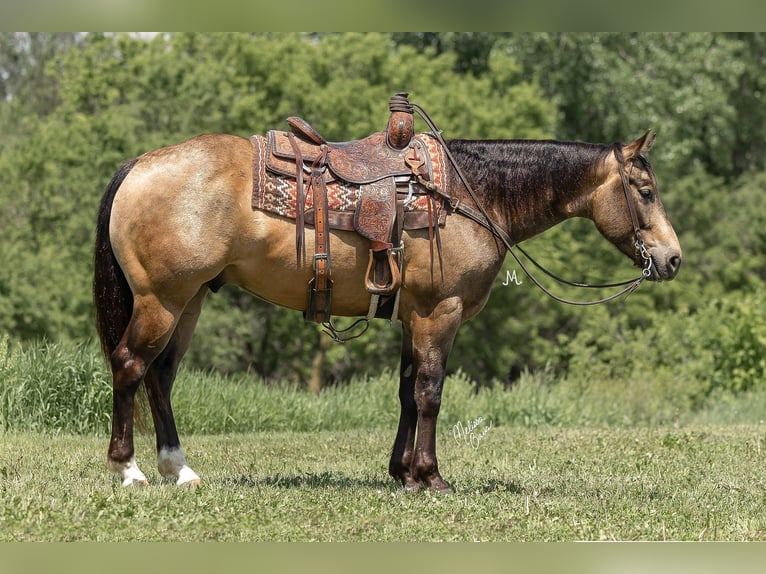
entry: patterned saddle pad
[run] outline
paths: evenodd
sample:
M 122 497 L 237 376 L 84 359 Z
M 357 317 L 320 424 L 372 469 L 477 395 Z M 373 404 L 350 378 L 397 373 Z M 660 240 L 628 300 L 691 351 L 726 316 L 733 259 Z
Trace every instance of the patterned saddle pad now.
M 268 138 L 256 134 L 250 138 L 255 150 L 253 185 L 252 208 L 272 213 L 295 220 L 299 208 L 296 198 L 297 183 L 294 166 L 291 171 L 281 164 L 275 170 L 270 163 L 272 134 L 282 134 L 286 132 L 270 132 Z M 446 211 L 440 198 L 434 198 L 420 184 L 408 182 L 406 177 L 397 177 L 397 198 L 405 200 L 404 207 L 405 216 L 404 227 L 410 229 L 430 227 L 435 221 L 442 227 L 446 220 Z M 364 184 L 351 183 L 329 174 L 326 183 L 328 206 L 331 227 L 339 229 L 353 229 L 353 215 L 357 209 Z M 443 149 L 434 137 L 427 133 L 414 136 L 422 143 L 421 147 L 427 151 L 426 164 L 430 179 L 434 184 L 443 189 L 446 183 L 446 159 Z M 304 171 L 304 210 L 306 224 L 313 225 L 313 194 L 305 192 L 308 176 Z M 429 217 L 429 202 L 431 202 L 431 214 Z M 406 165 L 403 170 L 406 174 Z

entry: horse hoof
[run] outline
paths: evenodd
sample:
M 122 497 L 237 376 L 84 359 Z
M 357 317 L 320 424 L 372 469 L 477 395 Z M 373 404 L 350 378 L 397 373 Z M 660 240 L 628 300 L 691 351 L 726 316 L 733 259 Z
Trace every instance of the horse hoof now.
M 126 462 L 116 462 L 109 460 L 108 465 L 109 469 L 115 474 L 122 477 L 121 487 L 128 487 L 136 484 L 144 486 L 148 485 L 148 480 L 144 474 L 137 465 L 134 458 L 132 458 Z
M 178 472 L 176 484 L 179 485 L 187 485 L 198 486 L 201 484 L 201 480 L 199 476 L 188 466 L 184 464 L 179 470 Z
M 403 487 L 406 492 L 419 492 L 425 489 L 425 484 L 418 480 L 416 480 L 410 476 L 402 476 L 398 477 Z

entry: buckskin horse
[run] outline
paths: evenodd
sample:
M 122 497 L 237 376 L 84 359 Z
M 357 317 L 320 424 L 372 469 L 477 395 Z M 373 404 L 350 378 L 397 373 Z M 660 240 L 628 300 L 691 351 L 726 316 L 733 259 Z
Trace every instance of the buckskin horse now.
M 299 199 L 289 217 L 257 206 L 268 174 L 263 166 L 280 145 L 274 140 L 210 134 L 149 152 L 126 162 L 114 175 L 100 202 L 95 253 L 94 292 L 97 328 L 113 377 L 113 415 L 107 462 L 124 486 L 148 482 L 134 456 L 134 396 L 143 382 L 155 427 L 159 473 L 181 484 L 201 481 L 185 460 L 169 400 L 177 368 L 189 344 L 206 294 L 230 283 L 268 302 L 317 316 L 306 318 L 324 323 L 336 335 L 328 316 L 373 317 L 372 299 L 396 299 L 388 312 L 401 322 L 400 415 L 388 473 L 408 489 L 451 490 L 440 474 L 436 453 L 436 428 L 448 355 L 460 325 L 483 309 L 509 248 L 571 217 L 590 218 L 603 236 L 642 269 L 643 278 L 658 281 L 674 279 L 681 263 L 681 248 L 661 202 L 654 173 L 646 155 L 655 140 L 650 130 L 631 143 L 610 145 L 546 140 L 443 140 L 432 132 L 391 143 L 392 125 L 379 139 L 331 144 L 300 120 L 289 135 L 276 131 L 289 155 Z M 379 250 L 380 237 L 362 234 L 354 213 L 335 225 L 327 204 L 328 190 L 359 164 L 374 171 L 356 179 L 356 194 L 379 175 L 396 182 L 410 173 L 409 190 L 427 201 L 410 219 L 425 221 L 424 225 L 389 224 L 402 219 L 402 189 L 390 200 L 390 187 L 372 189 L 372 221 L 386 220 L 387 230 L 400 235 Z M 426 155 L 410 144 L 426 139 L 449 156 L 438 176 L 422 167 Z M 305 225 L 315 226 L 315 233 L 301 233 Z M 380 152 L 383 166 L 375 173 Z M 311 211 L 299 208 L 314 201 Z

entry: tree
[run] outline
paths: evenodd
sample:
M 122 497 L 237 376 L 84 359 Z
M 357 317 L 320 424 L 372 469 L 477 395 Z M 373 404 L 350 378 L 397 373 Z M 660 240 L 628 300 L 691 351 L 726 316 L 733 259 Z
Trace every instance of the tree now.
M 18 111 L 33 113 L 37 115 L 45 115 L 51 112 L 56 104 L 56 77 L 49 72 L 49 66 L 55 66 L 58 60 L 73 46 L 80 42 L 76 33 L 40 33 L 0 32 L 0 101 L 8 103 L 13 101 Z
M 287 115 L 304 115 L 330 140 L 355 139 L 384 128 L 388 115 L 387 101 L 395 91 L 409 91 L 415 101 L 426 107 L 446 134 L 462 137 L 540 136 L 550 132 L 553 124 L 553 106 L 540 98 L 536 86 L 520 78 L 520 69 L 509 57 L 499 53 L 490 59 L 491 76 L 456 73 L 454 53 L 419 53 L 410 46 L 395 46 L 385 34 L 218 34 L 184 33 L 141 37 L 90 33 L 45 65 L 46 73 L 54 76 L 51 111 L 40 119 L 31 110 L 23 116 L 25 135 L 8 143 L 0 161 L 0 177 L 9 184 L 1 189 L 2 222 L 14 229 L 3 242 L 4 269 L 0 270 L 0 292 L 9 294 L 0 307 L 0 327 L 26 339 L 92 337 L 90 291 L 93 222 L 103 187 L 122 161 L 145 151 L 205 132 L 226 132 L 245 136 L 284 126 Z M 209 312 L 203 312 L 198 335 L 188 358 L 197 367 L 248 372 L 271 379 L 309 380 L 311 359 L 321 350 L 317 327 L 303 324 L 300 314 L 270 307 L 229 287 L 209 300 Z M 389 356 L 398 354 L 397 331 L 383 324 L 373 326 L 381 335 L 355 341 L 343 349 L 326 349 L 325 376 L 341 381 L 372 364 L 390 365 Z M 41 288 L 38 277 L 57 287 L 52 293 Z
M 93 231 L 97 206 L 106 183 L 125 158 L 208 131 L 246 135 L 286 126 L 285 117 L 300 114 L 333 141 L 363 137 L 386 126 L 388 97 L 403 90 L 428 111 L 447 138 L 555 138 L 606 142 L 635 137 L 651 126 L 659 132 L 651 157 L 668 213 L 679 234 L 686 262 L 677 281 L 666 285 L 645 285 L 627 300 L 596 309 L 574 309 L 546 300 L 508 259 L 484 311 L 460 330 L 449 366 L 462 368 L 479 383 L 510 382 L 523 370 L 550 368 L 562 376 L 583 364 L 583 356 L 610 362 L 601 372 L 625 373 L 636 365 L 627 358 L 617 365 L 628 346 L 654 332 L 665 342 L 690 319 L 703 332 L 718 312 L 710 300 L 757 299 L 766 278 L 762 173 L 766 167 L 766 116 L 763 71 L 765 34 L 684 33 L 601 33 L 241 34 L 179 33 L 141 37 L 122 34 L 4 34 L 0 34 L 0 265 L 0 330 L 25 340 L 93 338 L 90 287 Z M 325 381 L 342 382 L 359 372 L 393 367 L 398 355 L 398 328 L 377 320 L 361 339 L 323 349 L 318 326 L 304 324 L 299 313 L 276 308 L 229 287 L 208 298 L 186 365 L 304 384 L 311 379 L 311 363 L 321 364 Z M 578 280 L 597 281 L 632 275 L 631 265 L 605 242 L 587 221 L 569 221 L 526 243 L 528 250 L 556 272 Z M 709 339 L 691 332 L 685 340 L 709 350 Z M 506 272 L 515 271 L 522 285 L 501 285 Z

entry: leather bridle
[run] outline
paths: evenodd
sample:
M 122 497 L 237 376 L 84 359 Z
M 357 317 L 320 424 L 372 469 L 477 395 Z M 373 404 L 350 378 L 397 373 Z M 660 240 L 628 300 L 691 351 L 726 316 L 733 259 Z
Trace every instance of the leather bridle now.
M 651 276 L 653 260 L 642 238 L 637 211 L 631 192 L 629 177 L 624 168 L 624 159 L 618 146 L 614 146 L 614 153 L 633 228 L 634 244 L 637 254 L 645 263 L 640 276 L 636 278 L 614 283 L 602 284 L 589 284 L 569 281 L 561 278 L 544 268 L 515 243 L 506 231 L 490 218 L 450 151 L 441 134 L 423 108 L 413 102 L 414 108 L 431 129 L 433 134 L 444 150 L 447 157 L 477 208 L 470 207 L 444 190 L 415 174 L 420 184 L 440 196 L 448 202 L 453 211 L 469 218 L 490 231 L 507 249 L 530 280 L 547 295 L 558 302 L 573 305 L 594 305 L 610 301 L 625 294 L 629 294 L 636 290 L 643 281 Z M 621 291 L 600 299 L 589 301 L 574 301 L 555 295 L 536 279 L 513 249 L 519 250 L 532 263 L 547 275 L 559 282 L 571 286 L 589 288 L 605 288 L 626 286 Z
M 625 173 L 624 162 L 621 152 L 618 147 L 614 147 L 614 152 L 618 165 L 618 171 L 620 175 L 622 186 L 632 223 L 634 239 L 634 245 L 637 252 L 645 262 L 645 266 L 642 271 L 642 277 L 648 278 L 651 274 L 651 269 L 653 261 L 646 247 L 641 234 L 640 224 L 637 213 L 635 202 L 631 197 L 630 179 L 628 174 Z M 644 156 L 638 156 L 645 162 Z M 633 164 L 631 159 L 631 173 L 633 168 Z

